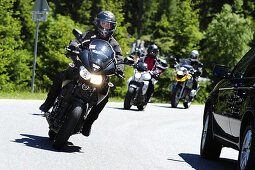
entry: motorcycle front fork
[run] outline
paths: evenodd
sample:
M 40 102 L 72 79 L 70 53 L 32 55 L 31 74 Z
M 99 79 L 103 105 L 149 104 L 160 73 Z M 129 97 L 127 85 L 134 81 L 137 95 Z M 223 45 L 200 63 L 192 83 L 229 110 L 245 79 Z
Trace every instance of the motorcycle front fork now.
M 181 85 L 180 86 L 182 87 L 180 93 L 178 97 L 179 100 L 182 98 L 184 89 L 186 85 L 186 82 L 185 82 Z M 179 85 L 178 84 L 178 83 L 177 81 L 175 86 Z

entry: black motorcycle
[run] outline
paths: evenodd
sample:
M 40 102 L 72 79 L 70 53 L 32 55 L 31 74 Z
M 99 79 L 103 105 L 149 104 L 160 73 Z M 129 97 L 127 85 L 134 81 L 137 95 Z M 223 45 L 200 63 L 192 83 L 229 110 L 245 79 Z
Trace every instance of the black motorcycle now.
M 60 149 L 65 146 L 70 136 L 82 132 L 83 124 L 89 112 L 93 107 L 99 103 L 107 96 L 109 89 L 113 84 L 109 82 L 109 76 L 117 75 L 115 72 L 116 68 L 116 64 L 124 64 L 122 63 L 116 63 L 115 53 L 111 45 L 106 41 L 97 39 L 92 41 L 89 46 L 89 48 L 82 51 L 71 50 L 70 48 L 66 47 L 68 53 L 76 54 L 75 57 L 70 57 L 73 61 L 69 68 L 73 70 L 73 74 L 72 78 L 64 79 L 62 86 L 61 92 L 56 101 L 51 112 L 46 113 L 46 118 L 49 124 L 49 130 L 48 135 L 53 141 L 53 147 L 56 149 Z M 74 28 L 73 33 L 78 41 L 80 41 L 82 47 L 81 32 L 75 29 Z

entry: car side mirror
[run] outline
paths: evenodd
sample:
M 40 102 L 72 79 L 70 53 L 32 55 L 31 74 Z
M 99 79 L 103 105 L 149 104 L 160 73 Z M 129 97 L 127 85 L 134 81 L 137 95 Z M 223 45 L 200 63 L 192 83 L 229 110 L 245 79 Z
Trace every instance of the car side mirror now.
M 228 78 L 229 76 L 229 67 L 222 65 L 215 65 L 213 72 L 213 75 L 220 78 Z

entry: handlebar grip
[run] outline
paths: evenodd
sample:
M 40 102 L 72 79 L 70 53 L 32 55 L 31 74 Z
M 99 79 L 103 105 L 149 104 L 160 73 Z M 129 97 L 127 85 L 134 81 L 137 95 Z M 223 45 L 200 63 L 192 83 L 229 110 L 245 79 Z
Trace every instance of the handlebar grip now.
M 120 74 L 117 74 L 117 76 L 123 79 L 125 79 L 125 76 Z

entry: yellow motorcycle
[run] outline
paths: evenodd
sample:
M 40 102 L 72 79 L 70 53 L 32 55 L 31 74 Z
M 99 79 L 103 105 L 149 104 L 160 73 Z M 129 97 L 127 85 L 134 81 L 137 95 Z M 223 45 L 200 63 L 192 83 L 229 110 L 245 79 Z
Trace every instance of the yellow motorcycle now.
M 189 108 L 193 100 L 199 89 L 199 87 L 198 86 L 197 90 L 192 90 L 193 84 L 193 76 L 195 72 L 194 68 L 192 67 L 189 59 L 184 59 L 179 63 L 177 63 L 174 67 L 176 70 L 176 74 L 174 80 L 174 84 L 170 86 L 170 90 L 172 93 L 171 102 L 171 106 L 174 108 L 176 108 L 179 102 L 182 101 L 185 108 Z

